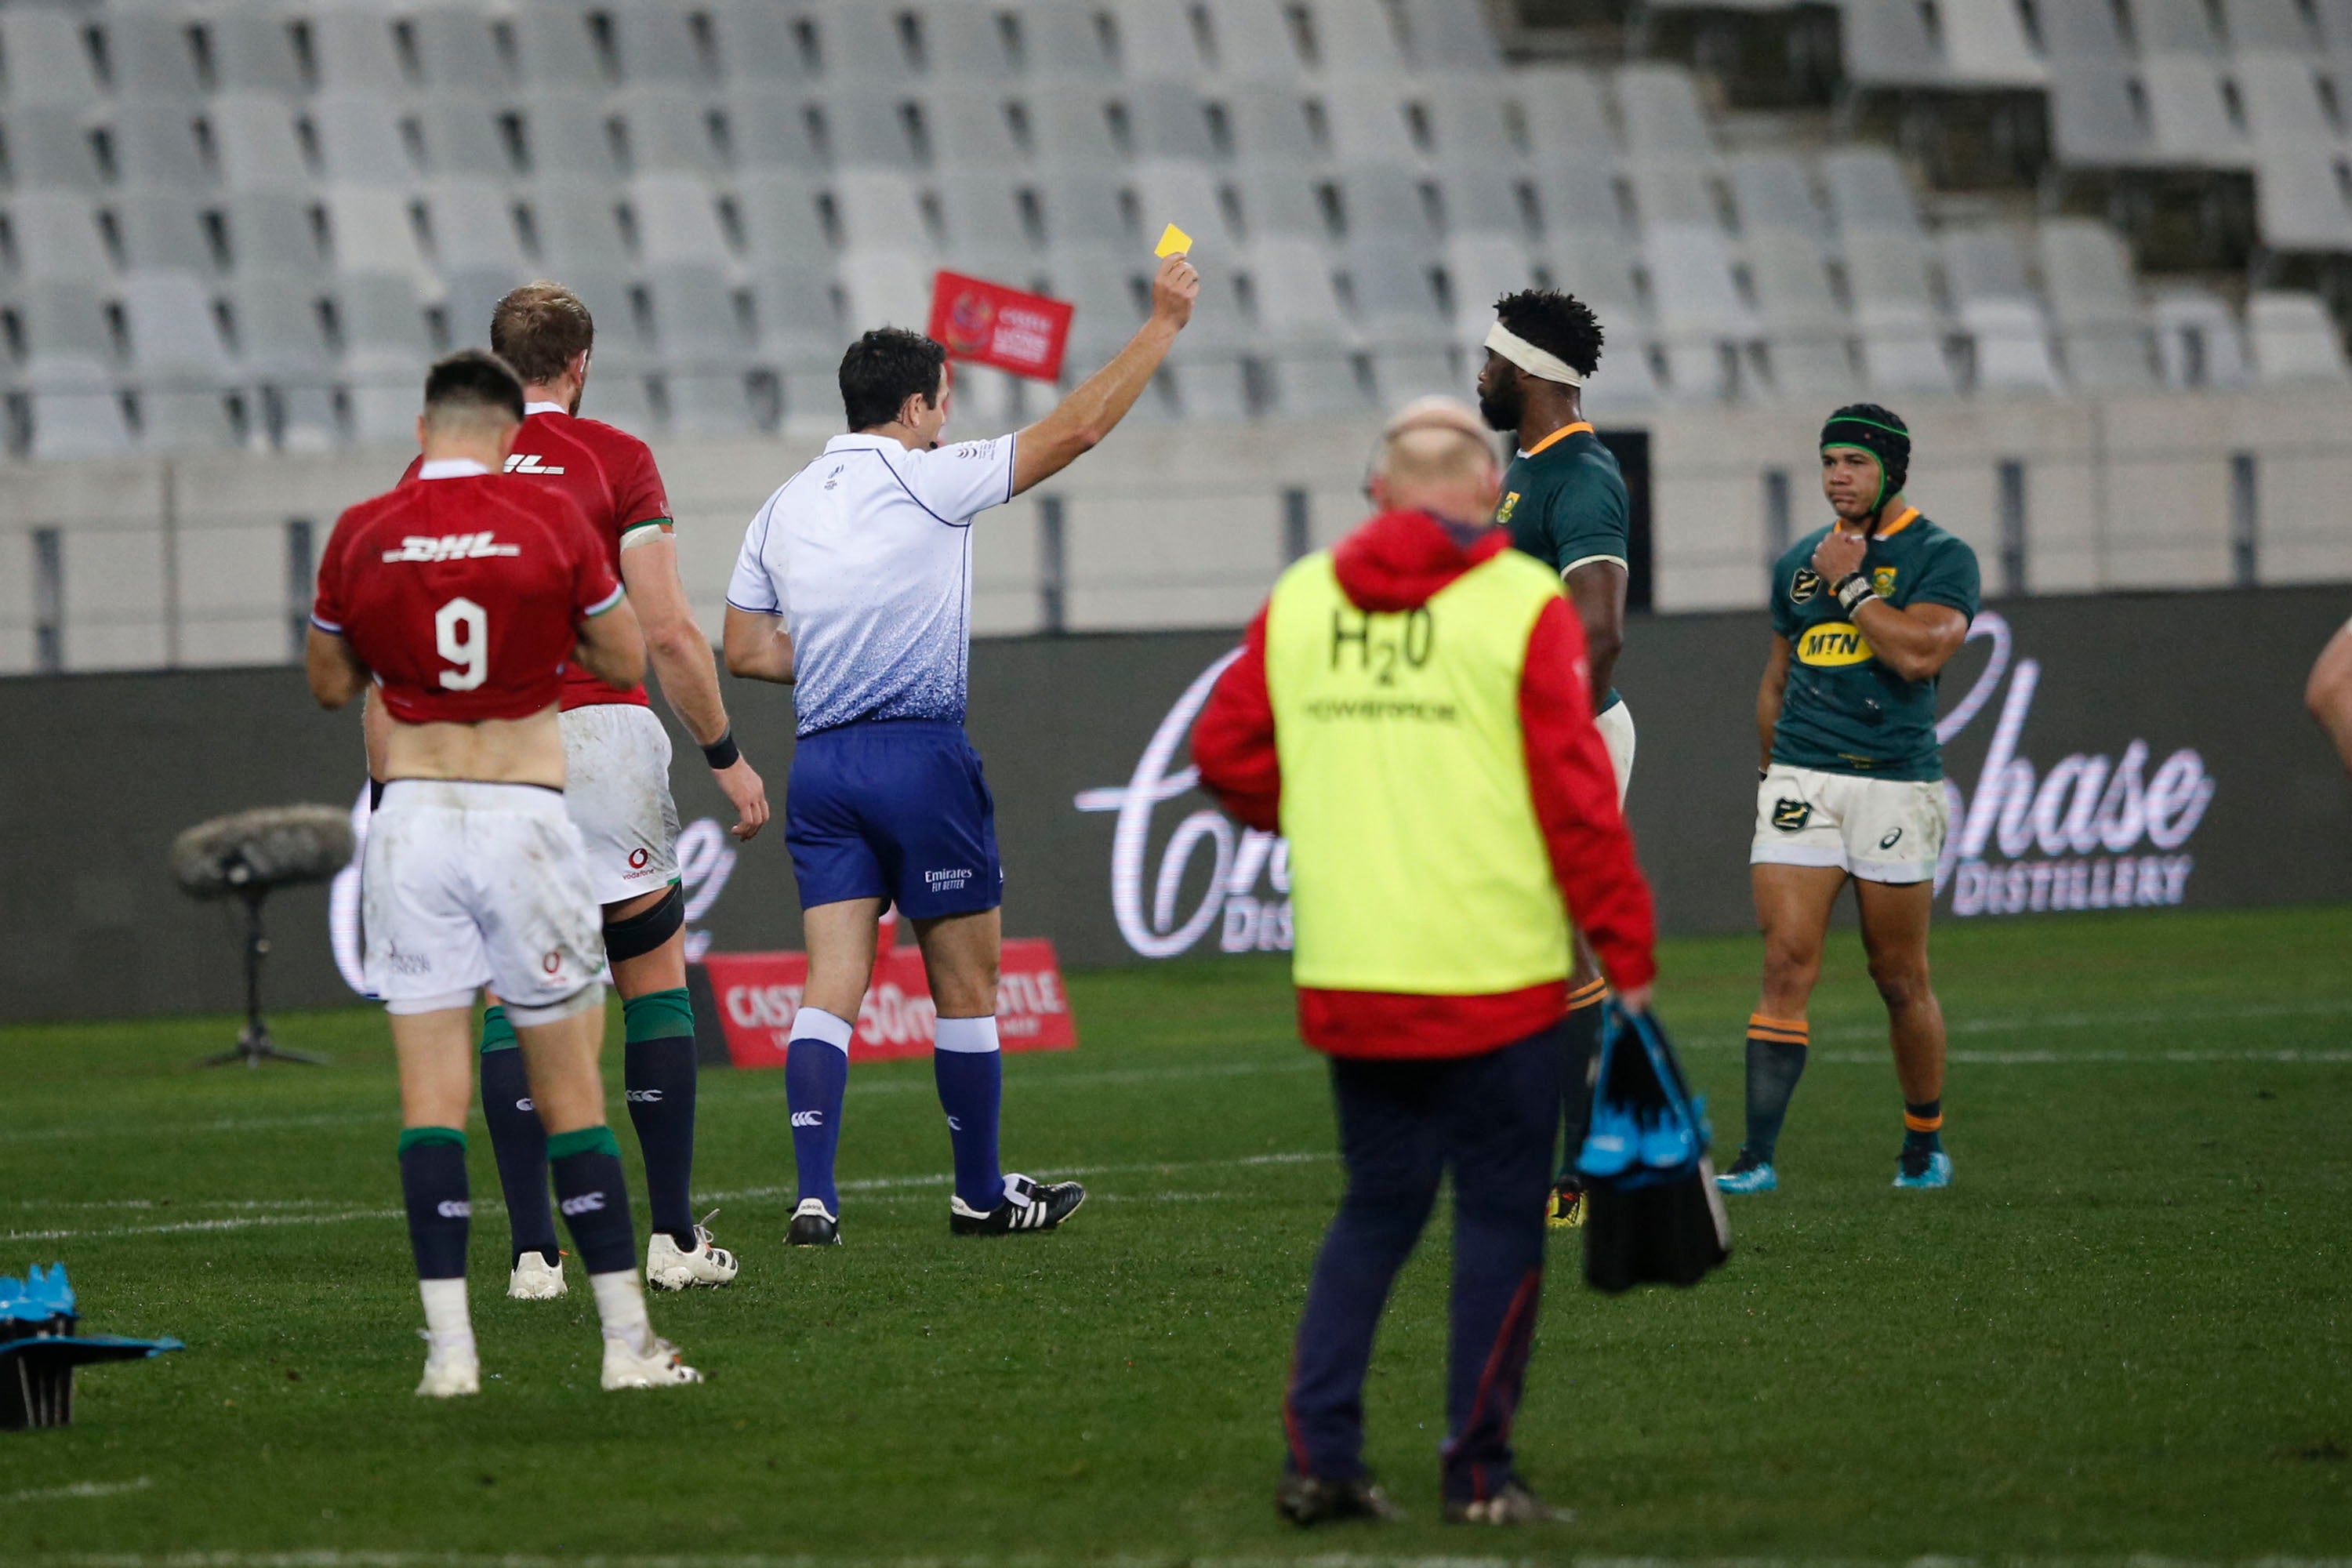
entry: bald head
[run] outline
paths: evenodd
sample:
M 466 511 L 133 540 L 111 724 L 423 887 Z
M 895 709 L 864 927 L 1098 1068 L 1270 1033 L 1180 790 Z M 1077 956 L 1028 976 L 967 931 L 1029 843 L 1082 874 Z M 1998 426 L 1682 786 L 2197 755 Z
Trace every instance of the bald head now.
M 1385 428 L 1381 458 L 1372 479 L 1373 500 L 1387 510 L 1419 510 L 1458 522 L 1484 521 L 1491 516 L 1499 489 L 1499 470 L 1490 439 L 1476 411 L 1457 399 L 1433 397 L 1420 399 L 1399 411 Z

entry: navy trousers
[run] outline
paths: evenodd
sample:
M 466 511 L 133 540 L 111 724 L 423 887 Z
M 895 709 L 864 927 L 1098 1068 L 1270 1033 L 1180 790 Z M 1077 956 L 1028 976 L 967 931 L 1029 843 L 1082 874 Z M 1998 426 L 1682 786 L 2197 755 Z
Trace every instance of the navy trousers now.
M 1546 1203 L 1560 1102 L 1564 1033 L 1557 1026 L 1484 1055 L 1439 1060 L 1331 1060 L 1347 1191 L 1318 1255 L 1299 1328 L 1284 1412 L 1291 1469 L 1335 1481 L 1362 1476 L 1363 1389 L 1377 1326 L 1394 1279 L 1416 1245 L 1446 1171 L 1452 1172 L 1456 1206 L 1443 1487 L 1448 1500 L 1480 1501 L 1512 1477 L 1511 1432 L 1531 1351 L 1543 1267 Z

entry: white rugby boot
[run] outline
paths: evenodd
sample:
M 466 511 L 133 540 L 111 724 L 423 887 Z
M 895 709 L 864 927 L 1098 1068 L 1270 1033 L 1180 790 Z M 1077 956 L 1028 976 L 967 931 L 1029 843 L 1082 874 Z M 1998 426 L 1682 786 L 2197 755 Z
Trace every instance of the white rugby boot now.
M 646 1280 L 654 1288 L 676 1291 L 697 1286 L 716 1287 L 727 1285 L 736 1278 L 740 1265 L 731 1252 L 715 1246 L 707 1224 L 719 1211 L 713 1209 L 694 1226 L 695 1247 L 691 1251 L 681 1250 L 666 1232 L 654 1232 L 647 1249 Z
M 561 1253 L 551 1261 L 538 1250 L 522 1253 L 512 1268 L 507 1293 L 509 1299 L 528 1300 L 553 1300 L 566 1295 L 568 1288 L 561 1263 Z
M 479 1394 L 479 1364 L 476 1342 L 471 1332 L 436 1334 L 425 1330 L 418 1332 L 428 1343 L 428 1356 L 424 1373 L 415 1392 L 418 1396 L 442 1398 Z
M 701 1383 L 704 1379 L 698 1370 L 683 1363 L 677 1347 L 646 1331 L 637 1342 L 608 1334 L 604 1338 L 601 1385 L 606 1391 L 662 1387 Z

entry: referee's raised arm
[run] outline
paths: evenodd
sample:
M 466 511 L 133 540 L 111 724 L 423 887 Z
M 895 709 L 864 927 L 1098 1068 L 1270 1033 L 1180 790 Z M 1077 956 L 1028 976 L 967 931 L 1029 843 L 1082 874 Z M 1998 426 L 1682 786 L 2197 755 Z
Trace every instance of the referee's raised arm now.
M 1036 423 L 1018 432 L 1011 490 L 1017 495 L 1057 473 L 1100 441 L 1127 415 L 1161 364 L 1179 333 L 1188 322 L 1200 288 L 1198 274 L 1181 253 L 1165 258 L 1153 280 L 1151 315 L 1119 353 Z

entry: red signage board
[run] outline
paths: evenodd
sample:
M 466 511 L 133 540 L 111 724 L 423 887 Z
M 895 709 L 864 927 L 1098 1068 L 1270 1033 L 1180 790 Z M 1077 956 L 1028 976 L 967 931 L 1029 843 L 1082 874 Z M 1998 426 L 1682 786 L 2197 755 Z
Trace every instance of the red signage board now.
M 1075 310 L 1073 304 L 941 269 L 936 274 L 929 334 L 946 347 L 950 357 L 997 367 L 1015 374 L 1051 382 L 1058 377 Z
M 785 1064 L 791 1023 L 802 1001 L 807 973 L 807 955 L 797 951 L 708 955 L 701 961 L 708 973 L 730 1058 L 737 1068 L 782 1068 Z M 1052 942 L 1045 939 L 1009 939 L 1003 943 L 998 1018 L 1000 1043 L 1005 1051 L 1075 1048 L 1075 1025 Z M 908 945 L 882 952 L 860 1010 L 851 1047 L 852 1061 L 927 1056 L 932 1050 L 936 1015 L 918 949 Z

